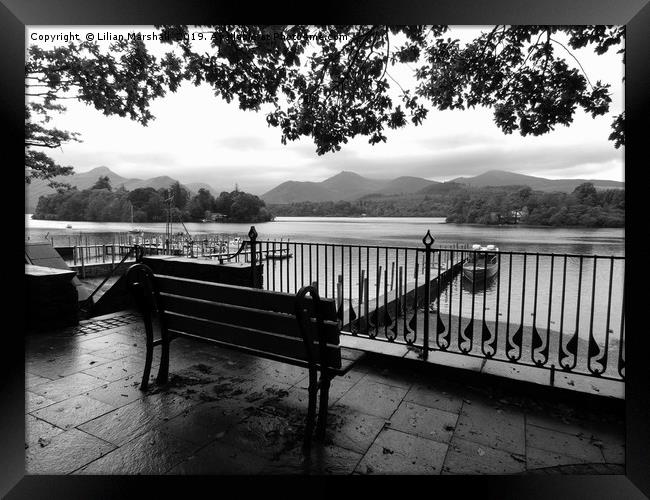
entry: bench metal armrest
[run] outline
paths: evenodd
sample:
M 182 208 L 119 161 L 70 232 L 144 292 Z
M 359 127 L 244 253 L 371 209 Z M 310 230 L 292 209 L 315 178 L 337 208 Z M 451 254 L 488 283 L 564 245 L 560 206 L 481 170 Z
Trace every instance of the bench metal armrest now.
M 308 285 L 303 287 L 296 293 L 295 311 L 296 317 L 301 335 L 305 344 L 307 355 L 307 360 L 310 366 L 315 368 L 316 364 L 315 354 L 313 351 L 316 339 L 319 345 L 319 357 L 321 368 L 321 373 L 326 373 L 328 367 L 327 352 L 327 340 L 324 334 L 324 329 L 322 313 L 322 305 L 318 291 L 313 285 Z M 306 311 L 306 297 L 307 293 L 311 296 L 317 322 L 317 338 L 314 337 L 310 319 Z
M 158 301 L 158 295 L 154 283 L 154 273 L 149 267 L 142 263 L 138 263 L 130 266 L 126 272 L 125 276 L 127 288 L 131 293 L 138 307 L 143 314 L 150 314 L 157 309 Z

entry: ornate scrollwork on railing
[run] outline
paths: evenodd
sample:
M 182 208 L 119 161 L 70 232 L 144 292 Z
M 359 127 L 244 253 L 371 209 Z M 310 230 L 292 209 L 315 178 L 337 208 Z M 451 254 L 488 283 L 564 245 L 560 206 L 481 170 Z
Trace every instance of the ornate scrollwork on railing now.
M 607 364 L 607 350 L 605 349 L 601 350 L 593 335 L 589 337 L 588 358 L 588 368 L 591 373 L 596 376 L 600 376 L 606 370 Z M 597 363 L 601 366 L 592 367 L 592 363 Z
M 578 332 L 579 331 L 575 331 L 563 349 L 564 357 L 561 359 L 560 364 L 563 370 L 568 371 L 573 370 L 577 363 Z
M 492 334 L 489 329 L 486 322 L 483 320 L 482 329 L 481 347 L 483 353 L 488 359 L 494 356 L 496 352 L 496 335 L 492 336 Z
M 537 329 L 535 324 L 533 324 L 532 331 L 532 337 L 531 356 L 534 363 L 538 366 L 542 366 L 546 364 L 548 360 L 548 353 L 549 347 L 548 336 L 545 344 L 541 335 Z M 534 354 L 539 354 L 541 357 L 541 359 L 537 359 Z M 539 350 L 539 353 L 535 352 Z
M 506 354 L 509 360 L 513 362 L 517 362 L 521 358 L 523 349 L 522 347 L 523 333 L 523 325 L 520 325 L 516 332 L 510 337 L 506 336 Z M 513 355 L 513 351 L 517 351 L 517 355 Z

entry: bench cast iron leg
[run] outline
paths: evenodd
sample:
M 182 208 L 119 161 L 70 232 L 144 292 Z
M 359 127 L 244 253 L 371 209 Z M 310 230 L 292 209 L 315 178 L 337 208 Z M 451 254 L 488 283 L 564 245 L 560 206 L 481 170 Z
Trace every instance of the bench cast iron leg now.
M 165 384 L 168 380 L 169 362 L 169 350 L 170 340 L 168 331 L 164 328 L 161 328 L 161 336 L 162 340 L 161 344 L 162 348 L 160 364 L 156 381 L 161 384 Z
M 152 363 L 153 353 L 154 344 L 153 346 L 153 329 L 150 314 L 144 313 L 144 319 L 146 335 L 146 354 L 145 365 L 140 388 L 142 390 L 147 390 L 148 384 Z
M 309 395 L 307 419 L 305 430 L 305 434 L 303 446 L 305 448 L 309 448 L 311 444 L 311 438 L 313 433 L 316 414 L 316 403 L 318 390 L 317 375 L 316 370 L 310 370 L 309 377 L 309 386 L 308 391 Z
M 322 374 L 320 384 L 320 397 L 319 410 L 318 423 L 316 433 L 316 437 L 321 441 L 325 436 L 325 432 L 327 423 L 328 403 L 329 391 L 331 378 L 327 375 Z

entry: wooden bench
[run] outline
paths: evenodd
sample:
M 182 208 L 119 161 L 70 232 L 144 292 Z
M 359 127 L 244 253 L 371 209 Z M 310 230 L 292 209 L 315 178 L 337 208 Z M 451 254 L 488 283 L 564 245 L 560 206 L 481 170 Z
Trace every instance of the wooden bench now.
M 127 284 L 142 314 L 146 332 L 146 359 L 141 385 L 143 391 L 147 388 L 155 346 L 162 346 L 161 359 L 156 382 L 163 384 L 168 380 L 170 340 L 181 337 L 208 341 L 253 355 L 307 368 L 309 372 L 309 396 L 304 445 L 309 446 L 315 423 L 317 394 L 320 390 L 320 398 L 316 436 L 321 439 L 325 433 L 330 382 L 334 376 L 345 374 L 364 353 L 360 351 L 342 348 L 339 344 L 340 330 L 337 320 L 334 299 L 320 298 L 314 286 L 305 286 L 296 295 L 285 293 L 155 274 L 147 265 L 133 264 L 126 272 Z M 161 338 L 154 340 L 152 318 L 153 311 L 158 311 Z

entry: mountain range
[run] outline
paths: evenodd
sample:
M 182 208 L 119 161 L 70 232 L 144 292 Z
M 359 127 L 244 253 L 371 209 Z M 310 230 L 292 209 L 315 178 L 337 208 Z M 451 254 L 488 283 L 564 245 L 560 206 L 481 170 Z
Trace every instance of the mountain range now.
M 592 182 L 597 189 L 624 189 L 624 183 L 610 180 L 576 179 L 559 179 L 555 180 L 498 170 L 492 170 L 473 177 L 459 177 L 443 183 L 417 177 L 404 176 L 393 179 L 371 179 L 349 171 L 343 171 L 321 182 L 286 181 L 260 196 L 267 204 L 283 204 L 307 201 L 319 202 L 326 201 L 352 201 L 365 196 L 382 195 L 426 194 L 446 188 L 453 183 L 477 187 L 498 186 L 528 186 L 535 190 L 546 191 L 571 192 L 579 185 L 585 182 Z
M 97 181 L 100 176 L 108 176 L 112 187 L 117 188 L 121 186 L 130 191 L 138 188 L 151 187 L 155 189 L 166 188 L 177 181 L 169 176 L 160 176 L 148 179 L 128 178 L 123 177 L 117 174 L 105 166 L 100 166 L 86 172 L 78 173 L 67 176 L 59 176 L 54 179 L 60 182 L 64 182 L 76 187 L 80 190 L 87 189 L 93 186 Z M 47 185 L 47 182 L 39 179 L 33 179 L 30 184 L 26 184 L 25 201 L 25 213 L 32 213 L 36 207 L 40 196 L 54 193 L 56 191 Z M 217 196 L 221 191 L 217 190 L 208 184 L 197 182 L 192 183 L 180 183 L 193 194 L 196 194 L 201 187 L 210 191 L 212 195 Z
M 311 182 L 287 181 L 260 196 L 267 204 L 281 204 L 306 201 L 335 201 L 346 200 L 351 201 L 370 194 L 408 194 L 416 192 L 427 186 L 440 183 L 421 178 L 413 177 L 400 177 L 390 180 L 367 178 L 350 171 L 343 171 L 321 182 Z
M 499 170 L 492 170 L 473 177 L 459 177 L 449 182 L 452 182 L 477 187 L 519 185 L 529 186 L 534 190 L 550 192 L 550 191 L 561 192 L 571 192 L 579 185 L 586 182 L 592 182 L 596 189 L 624 189 L 624 182 L 608 180 L 588 179 L 549 179 Z

